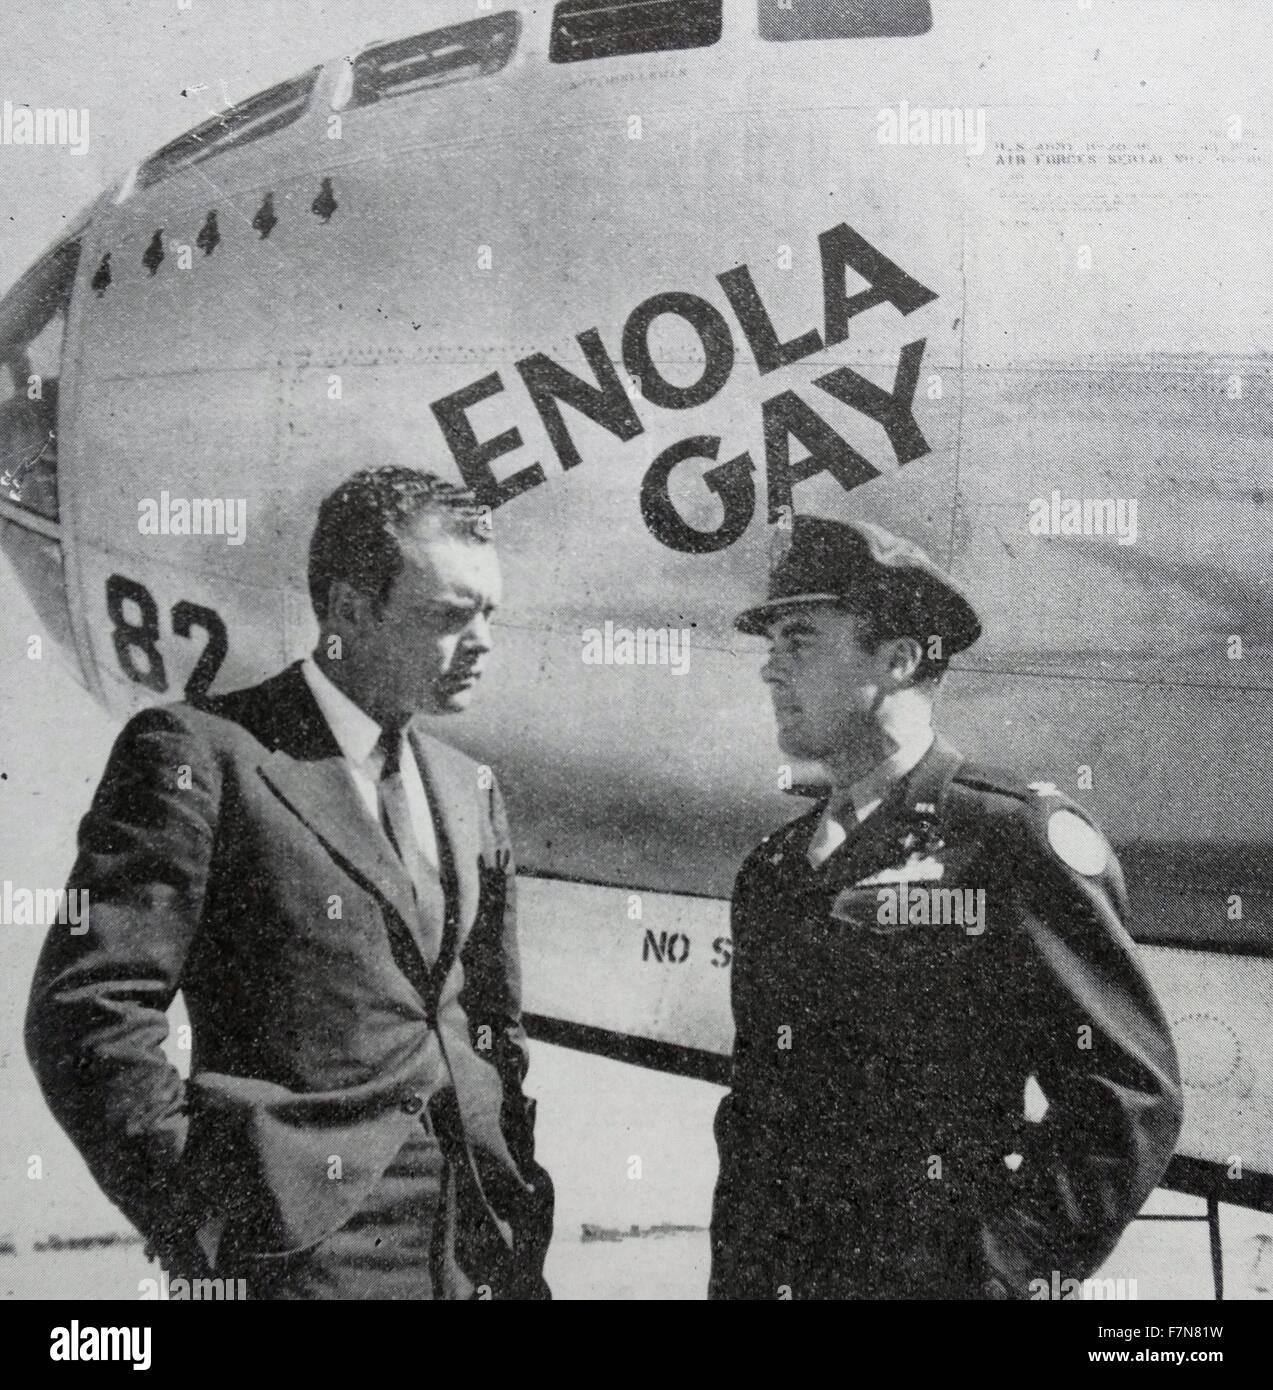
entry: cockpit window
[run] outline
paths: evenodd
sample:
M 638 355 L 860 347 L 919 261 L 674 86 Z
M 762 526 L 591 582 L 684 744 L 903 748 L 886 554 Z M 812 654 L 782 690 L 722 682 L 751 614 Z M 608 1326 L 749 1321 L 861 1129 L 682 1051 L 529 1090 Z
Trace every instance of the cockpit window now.
M 53 521 L 58 520 L 57 471 L 58 396 L 65 322 L 80 249 L 78 241 L 63 243 L 34 266 L 0 302 L 0 499 Z
M 359 54 L 354 61 L 351 107 L 365 106 L 385 99 L 408 95 L 468 78 L 489 75 L 505 67 L 514 52 L 520 31 L 520 16 L 510 10 L 372 47 Z
M 933 27 L 930 0 L 758 0 L 760 37 L 764 40 L 779 41 L 910 37 L 926 33 Z
M 145 189 L 172 173 L 190 167 L 211 156 L 243 145 L 283 129 L 295 122 L 305 110 L 321 69 L 317 66 L 299 77 L 273 87 L 221 113 L 163 147 L 140 168 L 137 184 Z
M 561 0 L 555 7 L 549 57 L 552 62 L 565 63 L 628 55 L 703 47 L 718 43 L 722 30 L 722 0 Z

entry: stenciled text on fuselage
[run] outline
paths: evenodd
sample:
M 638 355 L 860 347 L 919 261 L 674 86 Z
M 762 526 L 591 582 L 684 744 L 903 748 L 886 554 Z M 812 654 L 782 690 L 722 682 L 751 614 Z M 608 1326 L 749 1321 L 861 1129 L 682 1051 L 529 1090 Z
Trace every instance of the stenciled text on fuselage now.
M 517 360 L 516 371 L 564 471 L 585 462 L 562 414 L 566 404 L 625 443 L 646 431 L 637 404 L 673 411 L 693 410 L 714 398 L 735 371 L 737 347 L 729 321 L 718 306 L 693 292 L 669 290 L 648 297 L 631 310 L 622 329 L 620 357 L 626 380 L 594 326 L 575 335 L 593 378 L 586 379 L 541 352 Z M 824 323 L 783 342 L 747 264 L 716 275 L 761 378 L 846 341 L 852 319 L 886 304 L 904 316 L 935 300 L 937 296 L 843 222 L 819 235 Z M 709 553 L 728 547 L 746 531 L 756 508 L 755 463 L 747 451 L 716 463 L 724 441 L 717 435 L 696 434 L 668 446 L 650 464 L 640 485 L 640 510 L 650 532 L 668 548 L 687 553 Z M 799 391 L 786 388 L 761 402 L 768 517 L 771 523 L 790 514 L 793 485 L 826 471 L 848 491 L 878 476 L 881 470 L 843 437 Z M 542 462 L 528 463 L 497 478 L 492 464 L 525 446 L 517 424 L 482 439 L 468 412 L 508 389 L 500 372 L 492 372 L 430 404 L 462 476 L 483 503 L 495 508 L 548 480 Z M 899 467 L 931 452 L 912 411 L 926 338 L 900 344 L 892 388 L 888 390 L 844 364 L 812 378 L 812 387 L 880 424 Z M 649 343 L 652 325 L 665 314 L 679 318 L 702 344 L 702 372 L 694 383 L 672 382 L 662 372 Z M 708 461 L 701 481 L 723 504 L 722 522 L 712 531 L 691 526 L 673 504 L 669 484 L 675 466 L 687 460 Z M 866 285 L 850 292 L 846 276 L 851 270 Z M 805 455 L 793 460 L 793 441 Z

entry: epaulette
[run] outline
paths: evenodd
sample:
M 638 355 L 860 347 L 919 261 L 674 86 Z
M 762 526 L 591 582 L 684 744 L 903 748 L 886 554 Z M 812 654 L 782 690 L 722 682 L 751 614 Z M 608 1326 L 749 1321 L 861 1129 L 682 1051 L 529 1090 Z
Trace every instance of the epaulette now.
M 819 813 L 819 807 L 813 806 L 763 836 L 750 852 L 745 862 L 749 863 L 754 860 L 767 859 L 771 862 L 775 862 L 774 856 L 781 856 L 785 851 L 786 846 L 803 822 Z
M 1028 802 L 1038 794 L 1037 788 L 1048 784 L 1039 783 L 1027 784 L 1017 772 L 964 761 L 959 767 L 951 780 L 975 789 L 1009 796 Z
M 830 781 L 805 781 L 795 783 L 789 787 L 782 789 L 784 794 L 792 797 L 810 800 L 820 800 L 828 798 L 831 788 Z

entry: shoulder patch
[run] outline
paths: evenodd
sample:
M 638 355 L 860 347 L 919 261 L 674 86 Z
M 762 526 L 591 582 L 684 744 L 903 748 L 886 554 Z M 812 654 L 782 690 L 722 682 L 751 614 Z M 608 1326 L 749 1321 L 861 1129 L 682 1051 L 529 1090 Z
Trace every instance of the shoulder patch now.
M 1078 814 L 1068 809 L 1059 809 L 1051 813 L 1047 823 L 1047 839 L 1055 854 L 1070 868 L 1085 876 L 1094 877 L 1104 872 L 1109 858 L 1104 838 Z

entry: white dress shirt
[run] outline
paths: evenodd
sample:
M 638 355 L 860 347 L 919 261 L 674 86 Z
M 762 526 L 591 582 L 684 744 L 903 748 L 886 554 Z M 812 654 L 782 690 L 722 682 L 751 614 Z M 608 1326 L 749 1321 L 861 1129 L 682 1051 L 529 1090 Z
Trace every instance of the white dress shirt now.
M 342 752 L 346 767 L 370 818 L 381 827 L 379 783 L 385 756 L 379 745 L 382 728 L 332 682 L 309 656 L 302 663 L 302 673 Z M 410 740 L 404 733 L 400 759 L 400 770 L 414 835 L 426 862 L 436 873 L 439 861 L 436 837 L 430 806 Z
M 845 789 L 834 789 L 807 851 L 809 862 L 816 868 L 846 841 L 847 835 L 841 820 L 836 815 L 842 815 L 846 802 L 850 801 L 857 823 L 861 824 L 878 808 L 891 788 L 917 766 L 932 745 L 934 734 L 931 726 L 925 726 L 913 737 L 902 743 L 895 752 Z

